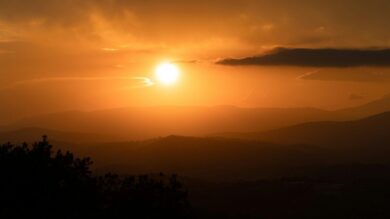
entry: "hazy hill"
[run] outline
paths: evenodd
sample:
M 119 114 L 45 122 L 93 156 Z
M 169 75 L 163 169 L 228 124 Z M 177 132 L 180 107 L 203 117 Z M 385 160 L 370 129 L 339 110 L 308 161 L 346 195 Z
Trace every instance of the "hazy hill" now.
M 63 132 L 61 131 L 51 130 L 39 128 L 23 128 L 18 130 L 6 131 L 0 131 L 0 143 L 10 142 L 18 144 L 18 143 L 27 142 L 29 143 L 37 140 L 44 135 L 46 135 L 50 137 L 51 142 L 58 143 L 81 144 L 91 143 L 95 143 L 110 142 L 118 140 L 116 138 L 105 135 L 90 133 Z
M 338 122 L 314 122 L 301 124 L 279 129 L 264 132 L 244 133 L 236 133 L 226 134 L 225 136 L 249 139 L 256 139 L 270 142 L 288 144 L 309 144 L 322 145 L 332 147 L 336 145 L 348 146 L 367 145 L 390 147 L 390 111 L 381 114 L 358 120 Z
M 38 127 L 51 130 L 59 130 L 68 132 L 97 133 L 108 135 L 116 136 L 130 140 L 137 139 L 145 139 L 174 134 L 181 135 L 201 136 L 217 132 L 246 132 L 271 129 L 309 121 L 316 121 L 319 119 L 331 119 L 331 113 L 313 108 L 292 109 L 282 109 L 242 108 L 226 106 L 219 106 L 217 107 L 158 107 L 128 108 L 86 112 L 81 112 L 75 111 L 42 115 L 24 119 L 8 126 L 8 129 L 16 129 L 28 127 Z
M 354 119 L 366 117 L 372 115 L 378 114 L 383 112 L 390 111 L 390 94 L 389 94 L 380 99 L 361 105 L 361 106 L 344 109 L 337 111 L 337 113 L 341 115 L 340 116 L 352 119 Z
M 99 133 L 105 135 L 115 136 L 120 139 L 132 140 L 154 138 L 159 136 L 176 135 L 204 136 L 213 133 L 238 132 L 258 132 L 285 127 L 302 123 L 318 121 L 343 121 L 361 118 L 390 110 L 390 95 L 383 98 L 361 106 L 337 111 L 328 111 L 311 108 L 242 108 L 230 106 L 202 107 L 140 107 L 113 109 L 87 112 L 75 111 L 48 114 L 31 117 L 12 123 L 2 129 L 15 130 L 22 128 L 37 127 L 44 129 L 59 130 L 65 132 L 90 133 Z

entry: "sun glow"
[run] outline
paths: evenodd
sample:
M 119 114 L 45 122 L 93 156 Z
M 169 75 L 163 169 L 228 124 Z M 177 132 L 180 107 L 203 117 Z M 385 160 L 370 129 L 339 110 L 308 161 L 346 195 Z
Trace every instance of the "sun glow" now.
M 157 66 L 155 70 L 155 72 L 156 80 L 160 83 L 166 85 L 170 85 L 176 83 L 179 78 L 180 71 L 176 65 L 166 62 L 168 63 L 163 63 Z

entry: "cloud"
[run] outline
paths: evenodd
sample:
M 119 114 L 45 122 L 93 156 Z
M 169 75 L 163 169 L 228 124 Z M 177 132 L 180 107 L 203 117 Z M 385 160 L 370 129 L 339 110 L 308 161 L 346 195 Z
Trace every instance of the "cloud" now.
M 337 45 L 359 45 L 363 43 L 371 45 L 388 45 L 388 30 L 384 27 L 389 26 L 390 20 L 380 16 L 386 14 L 390 7 L 390 2 L 385 0 L 371 0 L 369 4 L 364 0 L 355 0 L 352 5 L 350 0 L 341 0 L 323 1 L 302 0 L 294 4 L 290 4 L 290 0 L 211 0 L 207 1 L 157 0 L 140 1 L 132 0 L 14 0 L 0 0 L 0 23 L 10 24 L 8 35 L 17 30 L 21 31 L 20 36 L 27 39 L 26 32 L 35 31 L 39 34 L 48 27 L 53 28 L 55 33 L 62 29 L 66 29 L 64 35 L 68 38 L 74 35 L 85 36 L 89 40 L 101 37 L 111 38 L 116 33 L 137 38 L 150 38 L 152 42 L 160 40 L 163 44 L 171 39 L 172 44 L 176 46 L 187 37 L 189 42 L 199 44 L 200 39 L 208 40 L 210 37 L 231 39 L 236 37 L 245 42 L 255 44 L 250 46 L 269 45 L 273 44 L 286 45 L 314 36 L 315 44 L 328 45 L 333 42 Z M 177 35 L 181 36 L 179 42 Z
M 150 79 L 146 77 L 53 77 L 49 78 L 39 78 L 27 80 L 19 81 L 12 83 L 1 88 L 4 89 L 10 89 L 22 86 L 38 84 L 44 83 L 59 82 L 70 82 L 91 81 L 99 81 L 120 80 L 127 80 L 132 81 L 130 88 L 150 87 L 154 85 L 154 82 Z
M 194 64 L 202 62 L 200 60 L 190 59 L 188 60 L 176 60 L 172 61 L 172 63 L 181 64 Z
M 272 66 L 289 66 L 312 67 L 329 67 L 342 68 L 349 67 L 372 66 L 390 67 L 390 49 L 339 49 L 317 48 L 309 49 L 311 48 L 276 48 L 268 53 L 261 55 L 235 59 L 233 58 L 223 59 L 216 62 L 217 64 L 234 66 L 243 65 Z

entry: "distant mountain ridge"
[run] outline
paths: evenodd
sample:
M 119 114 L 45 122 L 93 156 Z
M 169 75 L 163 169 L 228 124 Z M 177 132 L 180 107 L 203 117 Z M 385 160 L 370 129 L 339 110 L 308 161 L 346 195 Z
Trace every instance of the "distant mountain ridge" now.
M 49 130 L 58 130 L 64 132 L 89 133 L 95 133 L 103 135 L 115 136 L 120 139 L 131 140 L 142 140 L 162 136 L 172 135 L 201 136 L 206 136 L 212 133 L 234 133 L 259 132 L 281 128 L 303 123 L 319 121 L 344 121 L 358 119 L 384 112 L 390 110 L 390 95 L 383 98 L 357 107 L 334 111 L 329 111 L 312 108 L 243 108 L 228 106 L 204 107 L 143 107 L 125 108 L 87 112 L 73 111 L 41 115 L 24 119 L 1 128 L 4 130 L 15 130 L 23 128 L 36 127 Z
M 26 142 L 28 143 L 38 141 L 43 135 L 47 135 L 51 141 L 65 143 L 80 144 L 109 142 L 121 140 L 114 137 L 110 136 L 93 133 L 87 133 L 65 132 L 55 130 L 51 130 L 39 128 L 35 128 L 31 127 L 32 128 L 24 128 L 16 130 L 6 131 L 0 131 L 0 144 L 6 142 L 19 143 Z
M 339 113 L 345 116 L 346 115 L 350 115 L 351 119 L 362 118 L 373 115 L 382 113 L 383 112 L 390 111 L 390 94 L 389 94 L 384 96 L 385 97 L 370 102 L 357 107 L 345 108 L 347 109 L 338 110 L 338 114 Z
M 253 139 L 276 143 L 287 144 L 303 144 L 328 145 L 333 147 L 337 145 L 349 146 L 366 145 L 372 144 L 377 146 L 380 145 L 384 147 L 388 146 L 390 149 L 390 111 L 362 119 L 350 121 L 330 121 L 305 123 L 288 127 L 263 132 L 243 133 L 233 133 L 222 135 L 221 136 L 246 139 Z
M 299 123 L 302 121 L 315 121 L 319 118 L 328 118 L 329 112 L 312 108 L 282 109 L 244 108 L 220 106 L 218 107 L 150 107 L 128 108 L 117 109 L 86 112 L 72 112 L 55 113 L 28 118 L 19 121 L 9 125 L 6 129 L 13 130 L 29 127 L 37 127 L 52 130 L 60 130 L 66 132 L 79 132 L 84 133 L 88 132 L 105 134 L 116 136 L 130 140 L 140 140 L 162 136 L 173 135 L 180 135 L 203 136 L 213 132 L 228 131 L 243 131 L 266 130 Z

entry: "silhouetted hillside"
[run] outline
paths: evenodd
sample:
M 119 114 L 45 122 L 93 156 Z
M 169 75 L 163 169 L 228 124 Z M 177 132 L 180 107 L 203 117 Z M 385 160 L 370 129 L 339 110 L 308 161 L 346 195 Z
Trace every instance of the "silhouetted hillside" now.
M 53 153 L 50 145 L 44 140 L 33 147 L 5 145 L 0 147 L 0 172 L 4 177 L 0 201 L 0 216 L 7 218 L 27 212 L 31 215 L 43 217 L 63 212 L 57 218 L 125 218 L 129 217 L 144 218 L 155 218 L 170 214 L 169 218 L 182 218 L 190 214 L 192 218 L 212 219 L 217 218 L 341 218 L 386 218 L 389 214 L 387 210 L 390 176 L 390 165 L 387 130 L 390 113 L 385 113 L 361 120 L 346 122 L 327 122 L 303 124 L 293 127 L 304 127 L 294 134 L 323 130 L 342 134 L 343 138 L 334 138 L 325 145 L 283 144 L 275 144 L 252 140 L 171 136 L 144 141 L 66 146 L 66 148 L 74 148 L 77 154 L 92 156 L 95 162 L 91 167 L 89 160 L 78 159 L 67 153 Z M 180 178 L 188 188 L 192 209 L 189 213 L 186 203 L 186 192 L 180 187 L 172 191 L 178 181 L 155 173 L 177 173 L 189 177 Z M 368 144 L 362 140 L 360 144 L 347 144 L 354 136 L 371 129 L 361 139 L 379 139 Z M 121 176 L 103 173 L 112 171 L 120 173 Z M 132 177 L 123 176 L 147 174 L 150 176 Z M 101 176 L 96 178 L 92 175 L 91 170 Z M 322 139 L 316 136 L 311 139 Z M 40 200 L 31 204 L 32 200 Z M 35 163 L 35 156 L 39 162 Z
M 192 206 L 202 213 L 200 218 L 214 219 L 215 218 L 230 218 L 239 219 L 252 218 L 275 219 L 300 219 L 305 218 L 330 219 L 377 218 L 384 219 L 390 217 L 390 213 L 388 209 L 387 204 L 390 200 L 387 195 L 390 191 L 389 185 L 390 181 L 389 167 L 385 168 L 380 166 L 365 166 L 345 167 L 333 167 L 334 170 L 338 169 L 340 173 L 328 171 L 328 174 L 319 177 L 311 172 L 306 174 L 305 177 L 293 178 L 286 178 L 248 182 L 224 183 L 196 183 L 186 182 L 190 189 L 190 194 Z M 361 173 L 370 171 L 382 173 L 375 177 L 356 177 L 356 175 L 350 173 L 352 169 Z M 321 173 L 321 169 L 317 169 L 317 173 Z M 343 178 L 339 177 L 343 173 Z
M 179 175 L 212 180 L 227 180 L 250 179 L 266 178 L 272 176 L 279 175 L 287 168 L 297 165 L 302 165 L 307 162 L 311 163 L 312 159 L 302 159 L 306 156 L 306 152 L 301 147 L 283 147 L 272 144 L 258 142 L 213 138 L 202 138 L 190 137 L 170 136 L 163 138 L 140 142 L 116 143 L 112 143 L 100 145 L 92 145 L 83 148 L 82 154 L 94 157 L 96 162 L 95 168 L 106 171 L 113 170 L 123 173 L 131 172 L 136 173 L 154 173 L 160 171 L 168 173 L 178 173 Z M 285 162 L 287 158 L 290 162 Z
M 0 173 L 3 178 L 0 182 L 0 217 L 5 218 L 22 218 L 26 217 L 43 218 L 128 218 L 194 218 L 204 219 L 225 218 L 239 219 L 244 218 L 272 218 L 276 219 L 297 218 L 387 218 L 390 214 L 387 208 L 390 178 L 389 166 L 370 164 L 324 165 L 330 154 L 326 154 L 321 163 L 317 162 L 319 157 L 314 154 L 303 151 L 303 147 L 295 145 L 284 146 L 253 142 L 212 138 L 171 137 L 142 142 L 124 143 L 118 145 L 112 144 L 114 152 L 105 145 L 96 146 L 89 149 L 102 149 L 97 153 L 110 152 L 112 154 L 100 154 L 100 163 L 112 163 L 110 155 L 116 155 L 119 163 L 133 160 L 133 164 L 146 165 L 143 170 L 171 169 L 182 170 L 187 173 L 197 173 L 212 179 L 218 178 L 243 179 L 256 172 L 260 178 L 275 170 L 273 179 L 250 181 L 221 182 L 217 183 L 180 177 L 189 190 L 185 190 L 175 175 L 170 177 L 160 174 L 153 174 L 138 176 L 127 176 L 136 173 L 129 169 L 124 175 L 107 174 L 96 176 L 91 171 L 91 160 L 87 158 L 77 158 L 71 153 L 54 152 L 51 145 L 45 140 L 30 146 L 26 145 L 18 146 L 7 144 L 0 146 Z M 192 203 L 189 209 L 187 196 Z
M 175 175 L 167 177 L 161 174 L 157 178 L 145 175 L 124 177 L 113 174 L 106 174 L 99 176 L 95 176 L 90 169 L 92 162 L 90 158 L 78 158 L 69 152 L 54 151 L 44 136 L 43 141 L 28 145 L 15 146 L 11 144 L 0 145 L 0 218 L 62 218 L 70 219 L 93 218 L 165 218 L 186 218 L 188 209 L 187 192 L 182 186 Z

